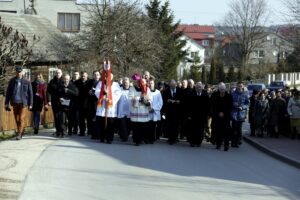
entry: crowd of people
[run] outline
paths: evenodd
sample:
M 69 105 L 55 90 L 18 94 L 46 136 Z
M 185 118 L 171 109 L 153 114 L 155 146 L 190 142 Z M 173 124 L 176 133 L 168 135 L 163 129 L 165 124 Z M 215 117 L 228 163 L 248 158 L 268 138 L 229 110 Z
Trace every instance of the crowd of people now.
M 297 129 L 300 124 L 300 92 L 296 90 L 274 91 L 270 93 L 266 91 L 254 91 L 250 99 L 247 90 L 242 82 L 237 83 L 234 89 L 226 88 L 225 84 L 221 82 L 216 87 L 211 87 L 200 82 L 195 83 L 192 79 L 179 81 L 172 80 L 167 83 L 162 81 L 156 82 L 155 78 L 147 71 L 142 74 L 135 73 L 130 77 L 124 77 L 115 83 L 111 70 L 94 71 L 91 79 L 86 71 L 80 73 L 75 71 L 72 77 L 68 74 L 63 74 L 62 69 L 57 69 L 55 76 L 47 85 L 41 73 L 36 74 L 35 80 L 31 83 L 22 76 L 22 67 L 16 67 L 16 76 L 9 81 L 5 103 L 6 110 L 10 110 L 9 102 L 13 109 L 17 126 L 16 139 L 21 139 L 24 132 L 24 110 L 27 105 L 33 114 L 34 133 L 38 134 L 40 123 L 40 114 L 43 108 L 47 110 L 51 107 L 53 112 L 56 137 L 63 137 L 67 134 L 83 136 L 89 135 L 92 139 L 111 144 L 117 134 L 123 142 L 128 142 L 130 134 L 134 144 L 138 146 L 142 144 L 152 144 L 162 137 L 167 138 L 167 142 L 171 145 L 183 141 L 187 141 L 191 147 L 200 147 L 204 139 L 210 142 L 220 149 L 223 145 L 224 151 L 228 151 L 229 147 L 237 148 L 241 144 L 243 123 L 248 118 L 250 125 L 251 136 L 262 137 L 266 135 L 277 138 L 279 134 L 287 134 L 292 138 L 299 137 Z

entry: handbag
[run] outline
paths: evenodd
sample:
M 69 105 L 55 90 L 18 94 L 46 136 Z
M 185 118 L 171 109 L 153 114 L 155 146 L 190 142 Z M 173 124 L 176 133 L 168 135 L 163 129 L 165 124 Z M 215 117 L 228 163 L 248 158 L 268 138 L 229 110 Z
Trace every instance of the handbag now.
M 240 121 L 244 122 L 246 118 L 246 112 L 247 114 L 246 110 L 232 110 L 231 112 L 231 116 L 232 120 L 236 121 Z

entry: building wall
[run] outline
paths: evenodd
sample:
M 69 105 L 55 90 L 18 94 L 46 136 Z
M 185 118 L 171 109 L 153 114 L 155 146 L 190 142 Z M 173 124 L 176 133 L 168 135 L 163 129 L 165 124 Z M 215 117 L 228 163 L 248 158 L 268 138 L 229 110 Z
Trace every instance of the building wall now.
M 293 48 L 292 44 L 279 36 L 275 34 L 271 33 L 267 35 L 261 40 L 258 42 L 262 45 L 260 47 L 255 49 L 256 51 L 251 53 L 250 55 L 249 64 L 260 64 L 265 63 L 272 64 L 276 64 L 278 60 L 278 55 L 280 60 L 285 59 L 288 54 L 292 53 L 294 48 Z M 257 53 L 259 51 L 263 51 L 263 57 Z
M 194 52 L 200 57 L 200 61 L 202 61 L 198 64 L 200 65 L 204 64 L 205 56 L 205 49 L 196 43 L 196 42 L 185 36 L 183 36 L 179 39 L 186 40 L 186 44 L 182 49 L 183 51 L 187 51 L 188 54 L 185 59 L 181 61 L 177 68 L 177 72 L 178 78 L 181 78 L 183 74 L 184 70 L 190 71 L 189 70 L 193 63 L 189 61 L 193 61 L 192 52 Z
M 80 27 L 82 28 L 83 21 L 85 20 L 87 15 L 85 13 L 84 15 L 84 10 L 82 4 L 76 4 L 77 0 L 34 0 L 33 4 L 37 14 L 50 20 L 52 24 L 57 28 L 58 13 L 80 13 Z M 3 11 L 14 11 L 19 14 L 24 14 L 24 2 L 25 4 L 25 10 L 29 7 L 30 3 L 29 0 L 13 0 L 9 2 L 1 2 L 0 0 L 0 10 Z

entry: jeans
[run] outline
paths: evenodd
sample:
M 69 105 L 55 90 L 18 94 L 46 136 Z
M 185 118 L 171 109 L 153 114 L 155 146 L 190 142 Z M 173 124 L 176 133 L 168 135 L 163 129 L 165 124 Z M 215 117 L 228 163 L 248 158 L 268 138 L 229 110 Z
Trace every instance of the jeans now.
M 40 123 L 40 111 L 33 111 L 33 116 L 34 124 L 34 128 L 37 128 L 38 130 Z

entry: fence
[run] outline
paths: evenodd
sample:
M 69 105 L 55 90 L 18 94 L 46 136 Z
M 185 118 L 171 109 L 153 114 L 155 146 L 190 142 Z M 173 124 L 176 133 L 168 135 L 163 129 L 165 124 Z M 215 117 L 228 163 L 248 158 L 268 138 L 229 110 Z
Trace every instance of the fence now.
M 16 125 L 13 113 L 13 110 L 9 112 L 5 110 L 4 103 L 5 105 L 5 97 L 1 95 L 0 96 L 0 132 L 2 132 L 11 131 L 16 129 Z M 41 126 L 45 127 L 49 127 L 53 125 L 54 122 L 53 117 L 52 109 L 47 110 L 49 111 L 44 111 L 44 109 L 41 113 Z M 25 111 L 25 127 L 32 127 L 33 121 L 32 112 L 27 109 Z

